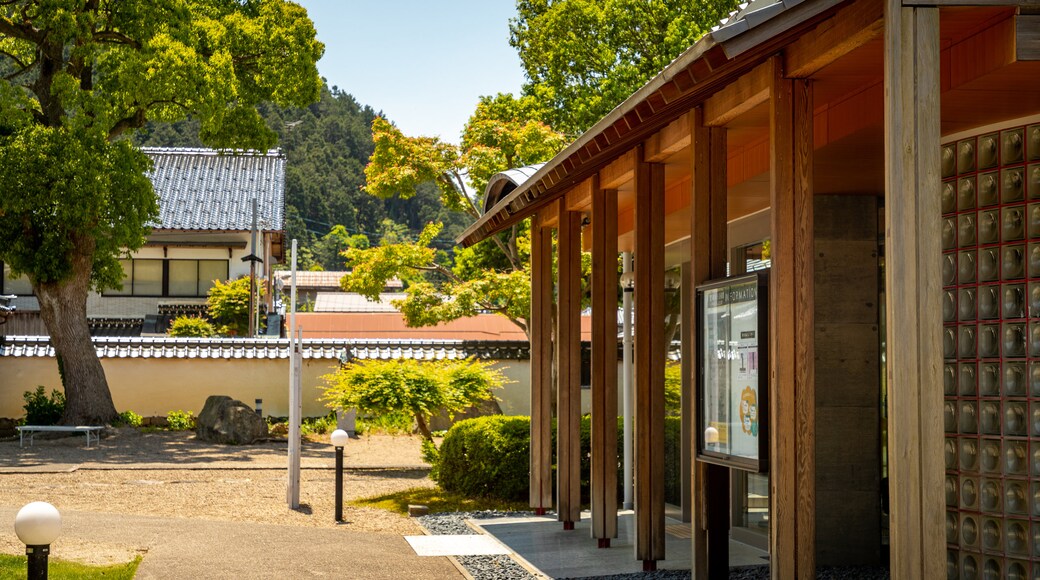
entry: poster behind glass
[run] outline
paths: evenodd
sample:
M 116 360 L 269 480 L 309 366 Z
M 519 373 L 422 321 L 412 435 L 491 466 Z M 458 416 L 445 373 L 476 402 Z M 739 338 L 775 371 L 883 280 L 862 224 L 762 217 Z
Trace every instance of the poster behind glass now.
M 768 456 L 768 339 L 766 330 L 768 270 L 710 283 L 698 288 L 699 336 L 699 428 L 698 459 L 756 472 L 767 470 Z

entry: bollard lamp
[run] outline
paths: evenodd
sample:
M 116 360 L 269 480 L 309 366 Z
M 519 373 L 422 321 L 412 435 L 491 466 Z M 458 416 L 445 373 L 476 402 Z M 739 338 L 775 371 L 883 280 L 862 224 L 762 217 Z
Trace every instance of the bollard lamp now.
M 343 522 L 342 508 L 343 488 L 343 449 L 350 437 L 347 432 L 341 429 L 335 429 L 330 436 L 331 442 L 335 448 L 336 457 L 335 476 L 335 522 Z
M 61 517 L 57 509 L 51 504 L 44 502 L 31 502 L 20 509 L 15 518 L 14 527 L 16 535 L 26 546 L 26 552 L 28 560 L 28 580 L 47 579 L 49 546 L 59 535 L 61 531 Z

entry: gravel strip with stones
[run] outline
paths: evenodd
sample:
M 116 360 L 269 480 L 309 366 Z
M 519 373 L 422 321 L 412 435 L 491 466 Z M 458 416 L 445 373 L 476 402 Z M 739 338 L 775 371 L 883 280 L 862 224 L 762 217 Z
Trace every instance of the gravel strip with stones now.
M 523 580 L 536 578 L 509 556 L 457 556 L 456 558 L 476 580 L 516 579 Z M 419 524 L 434 535 L 460 534 L 477 534 L 465 523 L 467 519 L 483 519 L 503 517 L 532 517 L 534 512 L 515 512 L 481 511 L 477 512 L 460 512 L 429 515 L 416 518 Z M 890 576 L 887 568 L 877 567 L 838 566 L 834 567 L 822 567 L 817 570 L 817 580 L 889 580 Z M 688 570 L 659 570 L 654 572 L 641 572 L 597 577 L 607 580 L 688 580 L 691 576 Z M 770 569 L 768 565 L 734 567 L 730 569 L 729 580 L 770 580 Z
M 498 555 L 496 556 L 456 556 L 457 561 L 477 580 L 526 580 L 536 578 L 508 555 Z M 465 523 L 467 519 L 482 519 L 502 517 L 523 517 L 533 515 L 532 513 L 514 512 L 482 511 L 478 512 L 460 512 L 429 515 L 416 518 L 419 524 L 434 535 L 476 535 L 477 533 Z

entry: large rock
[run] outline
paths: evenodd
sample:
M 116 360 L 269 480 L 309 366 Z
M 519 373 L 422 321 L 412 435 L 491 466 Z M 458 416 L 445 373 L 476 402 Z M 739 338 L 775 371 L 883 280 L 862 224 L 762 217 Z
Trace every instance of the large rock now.
M 247 444 L 266 437 L 268 433 L 267 424 L 254 410 L 242 402 L 234 400 L 227 396 L 211 396 L 207 398 L 203 409 L 197 419 L 196 436 L 202 440 L 228 444 Z

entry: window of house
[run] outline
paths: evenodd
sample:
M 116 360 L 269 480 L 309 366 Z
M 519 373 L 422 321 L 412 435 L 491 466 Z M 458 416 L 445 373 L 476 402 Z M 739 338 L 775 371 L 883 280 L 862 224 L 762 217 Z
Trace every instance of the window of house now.
M 28 296 L 33 295 L 31 284 L 26 276 L 14 276 L 9 267 L 4 263 L 0 280 L 0 294 L 9 295 L 21 295 Z
M 175 297 L 204 297 L 213 285 L 215 280 L 224 280 L 228 278 L 229 266 L 227 260 L 188 260 L 134 259 L 121 261 L 124 271 L 123 289 L 119 290 L 109 290 L 104 293 L 109 296 L 152 296 Z

